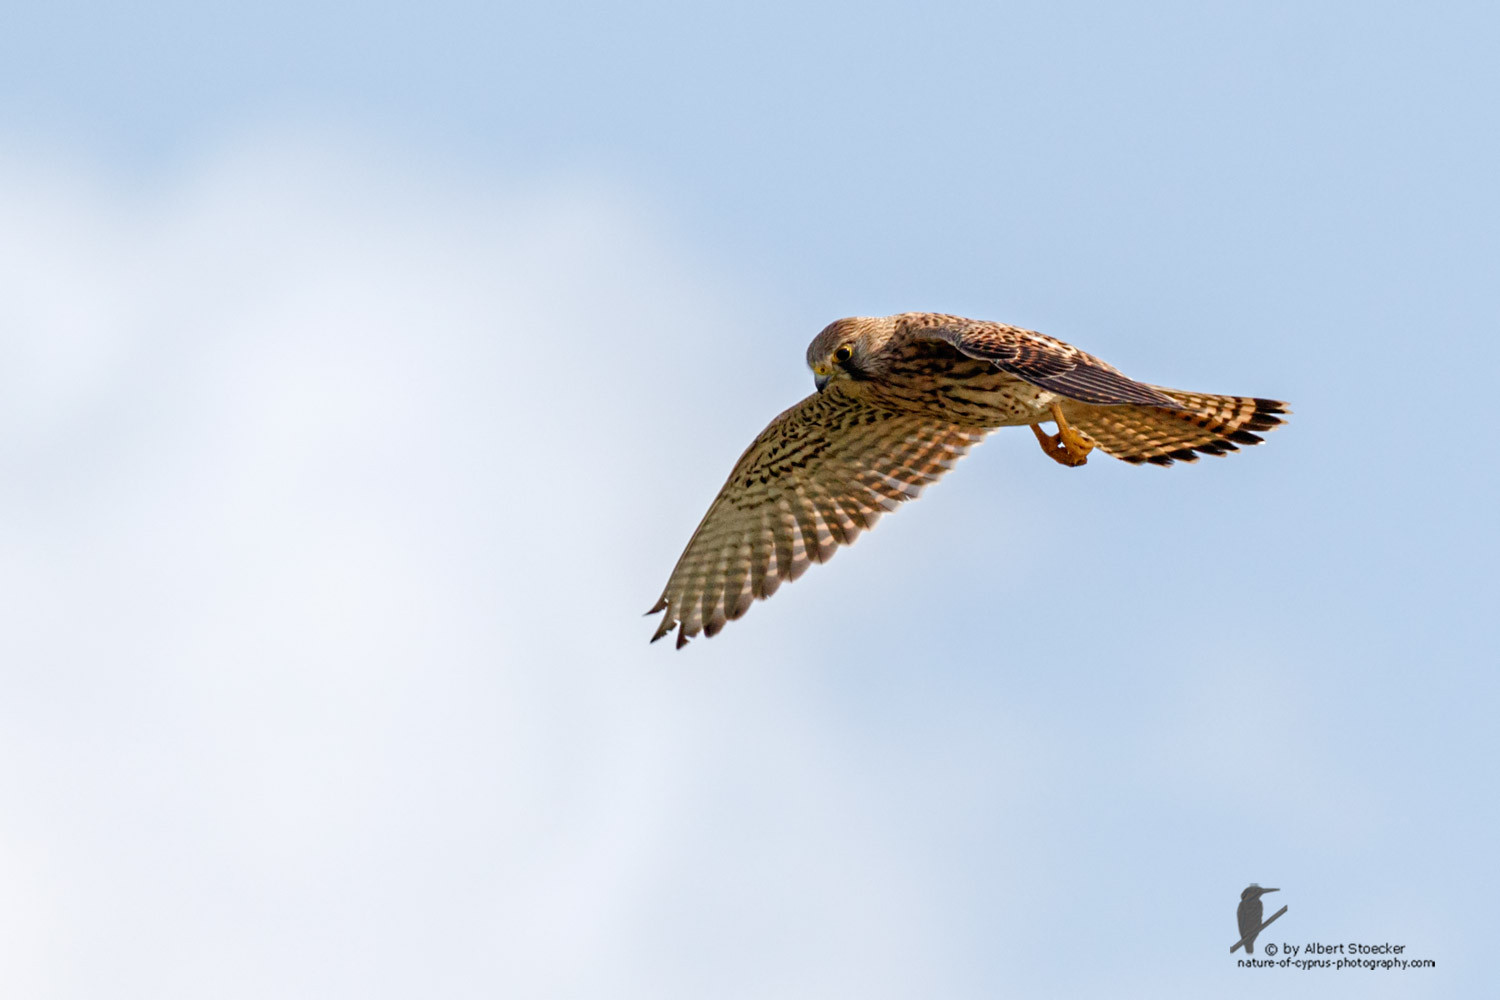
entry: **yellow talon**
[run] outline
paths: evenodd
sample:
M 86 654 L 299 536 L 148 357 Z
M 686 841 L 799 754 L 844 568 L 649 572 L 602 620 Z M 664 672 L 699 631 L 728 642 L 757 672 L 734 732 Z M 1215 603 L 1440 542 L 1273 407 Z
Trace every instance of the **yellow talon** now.
M 1030 426 L 1046 454 L 1060 464 L 1070 467 L 1077 467 L 1086 464 L 1088 455 L 1095 446 L 1086 440 L 1066 422 L 1058 403 L 1054 402 L 1050 404 L 1051 414 L 1058 427 L 1058 434 L 1048 435 L 1041 430 L 1040 424 L 1031 424 Z

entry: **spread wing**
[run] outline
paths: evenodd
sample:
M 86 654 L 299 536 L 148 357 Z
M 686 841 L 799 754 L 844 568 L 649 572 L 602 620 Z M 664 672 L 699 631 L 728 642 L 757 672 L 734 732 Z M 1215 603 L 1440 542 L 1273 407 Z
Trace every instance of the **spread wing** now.
M 1078 401 L 1101 405 L 1130 404 L 1179 408 L 1178 403 L 1148 385 L 1133 380 L 1101 360 L 1065 342 L 1039 333 L 1006 325 L 937 314 L 909 314 L 902 318 L 913 335 L 947 342 L 965 355 L 993 362 L 996 367 L 1041 388 Z
M 652 613 L 666 612 L 651 641 L 656 641 L 676 627 L 678 648 L 702 631 L 713 637 L 727 621 L 742 616 L 755 599 L 771 596 L 783 581 L 797 579 L 811 562 L 826 562 L 840 544 L 850 544 L 883 513 L 918 495 L 923 487 L 943 475 L 985 432 L 956 427 L 933 417 L 873 407 L 836 383 L 782 413 L 754 441 L 740 459 L 686 547 Z

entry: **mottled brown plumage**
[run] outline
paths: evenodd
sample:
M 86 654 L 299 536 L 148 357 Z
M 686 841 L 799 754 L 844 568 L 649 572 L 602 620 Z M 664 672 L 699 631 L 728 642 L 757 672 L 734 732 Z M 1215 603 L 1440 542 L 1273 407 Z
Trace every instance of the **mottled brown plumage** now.
M 1184 392 L 1141 383 L 1072 345 L 1032 331 L 942 314 L 908 313 L 890 317 L 842 319 L 816 336 L 806 354 L 819 391 L 777 417 L 744 452 L 684 551 L 652 613 L 665 612 L 652 641 L 677 628 L 679 648 L 701 631 L 710 636 L 813 563 L 827 561 L 840 544 L 849 544 L 886 511 L 919 494 L 994 428 L 1030 425 L 1050 457 L 1067 466 L 1083 465 L 1093 447 L 1128 462 L 1168 465 L 1261 442 L 1256 433 L 1281 424 L 1286 405 L 1274 400 Z M 1047 436 L 1038 425 L 1055 421 L 1058 433 Z

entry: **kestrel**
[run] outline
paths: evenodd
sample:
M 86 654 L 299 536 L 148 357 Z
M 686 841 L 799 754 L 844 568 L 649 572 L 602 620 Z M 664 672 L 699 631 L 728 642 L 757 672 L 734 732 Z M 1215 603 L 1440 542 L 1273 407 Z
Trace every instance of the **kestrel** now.
M 850 544 L 883 513 L 920 494 L 992 429 L 1029 424 L 1047 455 L 1066 467 L 1082 466 L 1094 447 L 1122 461 L 1168 466 L 1262 442 L 1256 433 L 1281 425 L 1287 404 L 1269 399 L 1185 392 L 1137 382 L 1094 356 L 1055 338 L 1016 327 L 934 313 L 906 313 L 882 318 L 843 318 L 816 335 L 807 352 L 817 391 L 773 420 L 742 455 L 683 552 L 651 614 L 665 611 L 652 642 L 676 628 L 678 648 L 701 631 L 713 637 L 728 620 L 742 617 L 755 599 L 769 597 L 784 580 L 796 580 L 812 562 L 826 562 L 840 544 Z M 1055 435 L 1040 429 L 1044 420 L 1056 423 Z

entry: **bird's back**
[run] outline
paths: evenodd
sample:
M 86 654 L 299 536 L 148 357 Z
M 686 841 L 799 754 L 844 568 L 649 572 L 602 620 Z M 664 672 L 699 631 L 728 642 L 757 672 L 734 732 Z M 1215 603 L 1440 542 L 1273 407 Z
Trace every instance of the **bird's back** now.
M 989 361 L 966 356 L 945 342 L 930 340 L 898 340 L 891 343 L 881 357 L 881 377 L 866 390 L 872 403 L 897 410 L 921 413 L 960 426 L 986 429 L 1029 424 L 1046 416 L 1046 403 L 1056 396 L 998 368 Z

